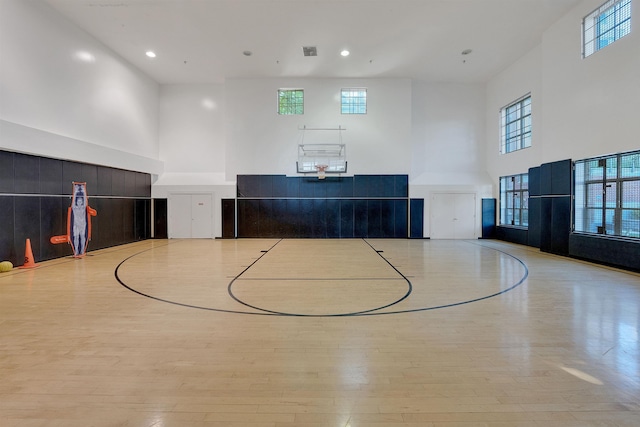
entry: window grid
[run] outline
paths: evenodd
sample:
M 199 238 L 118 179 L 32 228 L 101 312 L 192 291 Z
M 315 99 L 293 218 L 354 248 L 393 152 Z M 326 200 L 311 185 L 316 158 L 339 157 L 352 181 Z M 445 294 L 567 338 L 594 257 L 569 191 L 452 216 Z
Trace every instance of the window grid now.
M 304 114 L 304 89 L 278 89 L 278 114 L 283 115 L 300 115 Z
M 632 238 L 640 238 L 640 152 L 618 154 L 602 158 L 581 160 L 575 163 L 575 200 L 574 231 L 581 232 Z
M 341 90 L 341 114 L 367 114 L 367 90 L 362 88 L 347 88 Z
M 528 201 L 529 197 L 528 186 L 528 173 L 510 176 L 505 176 L 500 178 L 500 225 L 526 227 L 528 226 Z
M 631 0 L 609 0 L 584 18 L 583 21 L 583 57 L 585 58 L 630 33 L 631 27 Z
M 526 148 L 531 146 L 531 98 L 529 94 L 524 97 L 501 109 L 501 155 Z

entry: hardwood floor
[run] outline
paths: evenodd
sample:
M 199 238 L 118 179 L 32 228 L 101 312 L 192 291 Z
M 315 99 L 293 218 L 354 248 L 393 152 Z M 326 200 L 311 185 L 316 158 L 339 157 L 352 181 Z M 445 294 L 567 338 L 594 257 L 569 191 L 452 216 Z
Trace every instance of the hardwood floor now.
M 640 426 L 640 275 L 541 253 L 536 249 L 494 241 L 317 239 L 248 239 L 244 240 L 151 240 L 89 253 L 84 259 L 68 258 L 40 263 L 36 269 L 16 269 L 0 275 L 0 426 L 155 426 L 341 427 L 478 426 Z

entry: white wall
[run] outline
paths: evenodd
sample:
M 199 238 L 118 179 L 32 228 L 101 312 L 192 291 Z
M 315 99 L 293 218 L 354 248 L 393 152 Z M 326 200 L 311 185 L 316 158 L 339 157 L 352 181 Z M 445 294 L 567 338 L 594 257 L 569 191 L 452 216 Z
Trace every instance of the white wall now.
M 410 197 L 425 198 L 425 236 L 429 235 L 429 199 L 432 192 L 475 193 L 478 200 L 476 235 L 480 235 L 480 198 L 491 197 L 491 183 L 485 168 L 484 144 L 485 130 L 485 85 L 441 84 L 411 81 L 404 79 L 302 79 L 232 79 L 221 85 L 181 85 L 163 86 L 161 94 L 160 158 L 164 161 L 166 171 L 154 186 L 153 197 L 164 197 L 173 192 L 213 192 L 215 197 L 234 197 L 236 175 L 241 174 L 277 174 L 296 175 L 297 144 L 303 142 L 339 142 L 339 131 L 300 131 L 305 125 L 310 128 L 347 128 L 342 133 L 342 140 L 347 146 L 348 174 L 408 174 L 410 178 Z M 368 107 L 366 115 L 340 115 L 340 90 L 347 87 L 367 87 Z M 302 88 L 305 92 L 304 115 L 281 116 L 277 114 L 277 92 L 278 88 Z M 210 100 L 215 107 L 212 111 L 202 107 L 202 99 Z
M 27 153 L 87 162 L 158 174 L 162 171 L 162 164 L 158 159 L 158 115 L 159 85 L 43 3 L 18 0 L 1 0 L 0 5 L 0 148 Z
M 481 198 L 492 197 L 491 181 L 486 171 L 484 147 L 485 129 L 485 88 L 483 84 L 455 84 L 420 82 L 414 81 L 412 87 L 412 153 L 410 183 L 410 197 L 425 199 L 424 218 L 424 236 L 431 236 L 430 213 L 431 209 L 430 202 L 432 195 L 438 193 L 474 193 L 477 201 L 475 234 L 478 238 L 481 234 Z
M 226 81 L 228 125 L 229 126 L 226 163 L 226 180 L 234 180 L 237 174 L 268 173 L 296 175 L 297 145 L 302 142 L 303 132 L 298 128 L 347 128 L 342 133 L 342 142 L 347 145 L 348 175 L 373 173 L 384 174 L 409 173 L 411 120 L 411 82 L 405 79 L 235 79 Z M 367 115 L 341 115 L 340 110 L 340 89 L 350 87 L 367 88 Z M 281 88 L 304 88 L 304 115 L 277 115 L 277 90 Z M 304 143 L 317 142 L 338 143 L 340 132 L 323 131 L 305 131 Z
M 487 85 L 486 121 L 487 125 L 487 168 L 497 191 L 498 176 L 528 172 L 528 168 L 538 166 L 543 163 L 566 159 L 579 159 L 640 148 L 640 121 L 637 116 L 640 109 L 640 33 L 634 30 L 628 35 L 585 59 L 581 58 L 581 25 L 583 17 L 600 5 L 600 0 L 585 0 L 547 30 L 539 46 L 524 55 L 522 59 L 493 78 Z M 499 155 L 499 109 L 528 92 L 532 93 L 532 147 L 527 149 L 505 155 Z M 632 29 L 640 20 L 640 8 L 632 7 Z

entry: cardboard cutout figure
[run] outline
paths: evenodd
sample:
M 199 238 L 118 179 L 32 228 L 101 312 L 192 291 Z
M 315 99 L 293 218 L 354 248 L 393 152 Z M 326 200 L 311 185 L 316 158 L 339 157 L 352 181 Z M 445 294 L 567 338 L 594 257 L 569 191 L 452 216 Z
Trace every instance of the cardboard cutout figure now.
M 81 257 L 85 255 L 87 249 L 88 243 L 91 239 L 91 217 L 97 215 L 97 211 L 88 206 L 88 199 L 85 182 L 73 182 L 73 193 L 71 205 L 68 209 L 67 220 L 67 235 L 54 236 L 49 239 L 52 244 L 69 243 L 72 248 L 74 257 Z

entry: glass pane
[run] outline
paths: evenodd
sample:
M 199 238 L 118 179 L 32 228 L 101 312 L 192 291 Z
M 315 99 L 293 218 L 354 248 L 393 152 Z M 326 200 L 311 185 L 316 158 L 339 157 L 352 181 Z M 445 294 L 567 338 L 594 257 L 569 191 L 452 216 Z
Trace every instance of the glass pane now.
M 621 213 L 621 235 L 627 237 L 640 237 L 640 209 L 623 209 Z
M 617 167 L 618 163 L 618 161 L 617 157 L 611 157 L 613 158 L 608 158 L 606 161 L 606 178 L 609 179 L 616 179 L 618 175 Z
M 509 225 L 513 225 L 513 219 L 514 215 L 513 213 L 513 209 L 506 209 L 506 213 L 505 224 Z
M 640 177 L 640 153 L 634 153 L 636 154 L 625 155 L 621 157 L 621 177 L 624 178 L 636 177 Z
M 606 207 L 609 208 L 616 208 L 617 206 L 617 184 L 614 182 L 610 183 L 608 183 L 606 187 Z
M 614 223 L 615 213 L 615 209 L 606 209 L 605 214 L 605 220 L 606 234 L 609 235 L 615 235 L 615 228 Z
M 626 181 L 621 183 L 622 187 L 622 197 L 621 204 L 623 208 L 640 208 L 640 180 L 635 181 Z
M 594 184 L 587 184 L 587 194 L 586 207 L 602 207 L 603 200 L 603 196 L 602 192 L 603 192 L 601 183 Z

